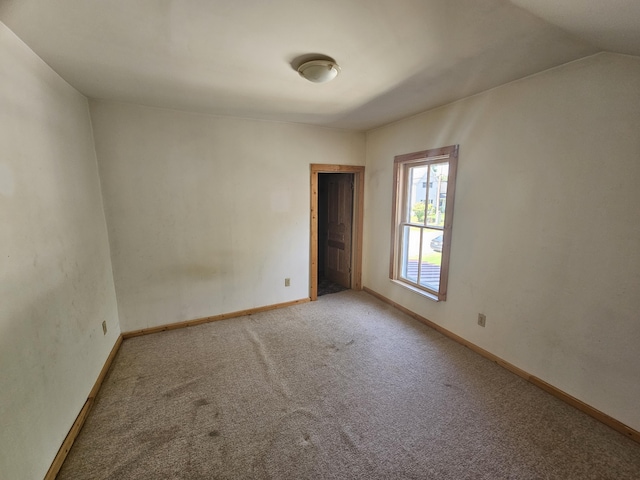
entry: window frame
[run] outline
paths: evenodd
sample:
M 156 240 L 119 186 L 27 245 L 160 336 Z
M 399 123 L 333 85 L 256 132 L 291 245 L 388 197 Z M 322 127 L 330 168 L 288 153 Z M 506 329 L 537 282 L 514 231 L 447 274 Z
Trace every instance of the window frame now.
M 391 252 L 389 276 L 391 280 L 431 299 L 437 301 L 445 301 L 447 295 L 454 205 L 457 169 L 459 145 L 449 146 L 394 156 L 394 176 L 392 206 Z M 427 225 L 426 208 L 425 213 L 424 226 L 405 220 L 405 212 L 410 212 L 409 197 L 409 167 L 442 163 L 443 159 L 449 162 L 449 169 L 447 184 L 444 225 L 440 227 Z M 403 232 L 403 226 L 418 227 L 422 229 L 442 230 L 443 240 L 439 287 L 437 291 L 419 284 L 419 279 L 414 283 L 401 277 L 402 246 L 405 242 Z

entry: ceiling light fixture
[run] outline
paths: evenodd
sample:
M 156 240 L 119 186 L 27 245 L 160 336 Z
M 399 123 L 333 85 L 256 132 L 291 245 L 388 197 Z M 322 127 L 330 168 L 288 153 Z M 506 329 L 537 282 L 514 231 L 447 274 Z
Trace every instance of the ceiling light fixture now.
M 340 71 L 340 67 L 333 61 L 325 60 L 312 60 L 304 63 L 298 67 L 298 73 L 304 78 L 314 83 L 324 83 L 332 80 L 337 76 Z

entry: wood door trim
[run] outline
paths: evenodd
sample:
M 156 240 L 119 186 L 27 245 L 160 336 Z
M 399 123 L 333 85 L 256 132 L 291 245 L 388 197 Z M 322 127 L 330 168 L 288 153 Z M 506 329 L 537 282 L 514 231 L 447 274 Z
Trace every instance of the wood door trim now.
M 310 285 L 310 299 L 313 301 L 317 300 L 318 248 L 318 173 L 354 173 L 353 219 L 352 254 L 352 290 L 362 290 L 362 263 L 364 196 L 364 178 L 365 166 L 327 164 L 311 164 L 311 220 Z

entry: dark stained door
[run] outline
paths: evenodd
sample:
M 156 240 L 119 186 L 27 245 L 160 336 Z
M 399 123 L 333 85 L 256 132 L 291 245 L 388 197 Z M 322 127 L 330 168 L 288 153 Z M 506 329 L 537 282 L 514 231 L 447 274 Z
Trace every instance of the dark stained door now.
M 353 211 L 353 174 L 328 174 L 327 193 L 327 216 L 328 226 L 325 265 L 325 274 L 328 279 L 347 288 L 351 288 L 352 215 Z

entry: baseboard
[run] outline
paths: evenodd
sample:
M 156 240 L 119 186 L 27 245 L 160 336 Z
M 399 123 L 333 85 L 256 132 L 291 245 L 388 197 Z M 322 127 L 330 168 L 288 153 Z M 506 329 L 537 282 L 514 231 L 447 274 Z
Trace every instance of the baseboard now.
M 299 299 L 299 300 L 266 306 L 191 320 L 123 333 L 117 339 L 86 401 L 62 444 L 43 480 L 55 480 L 93 405 L 96 397 L 114 359 L 124 339 L 169 330 L 187 327 L 235 317 L 239 317 L 309 302 L 309 298 Z
M 47 473 L 43 480 L 54 480 L 59 472 L 88 415 L 93 405 L 96 396 L 123 341 L 123 336 L 119 335 L 92 389 L 91 390 L 87 399 L 56 455 Z
M 261 307 L 211 316 L 185 321 L 162 325 L 154 327 L 126 332 L 122 334 L 124 339 L 161 332 L 169 330 L 179 329 L 236 317 L 240 317 L 267 311 L 310 302 L 310 298 L 304 298 L 298 300 L 265 306 Z
M 309 302 L 309 298 L 208 317 L 123 333 L 117 339 L 84 405 L 67 435 L 43 480 L 55 480 L 92 407 L 98 392 L 124 339 L 169 330 L 187 327 L 235 317 L 243 316 Z M 422 323 L 428 326 L 508 370 L 547 392 L 635 441 L 640 443 L 640 432 L 630 427 L 546 382 L 534 376 L 433 322 L 374 291 L 363 285 L 364 291 Z
M 501 366 L 570 405 L 576 408 L 635 441 L 640 443 L 640 432 L 634 429 L 546 382 L 513 365 L 488 351 L 451 332 L 437 324 L 391 300 L 365 286 L 362 290 L 401 311 L 411 317 L 443 334 L 453 340 Z

